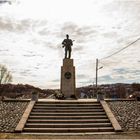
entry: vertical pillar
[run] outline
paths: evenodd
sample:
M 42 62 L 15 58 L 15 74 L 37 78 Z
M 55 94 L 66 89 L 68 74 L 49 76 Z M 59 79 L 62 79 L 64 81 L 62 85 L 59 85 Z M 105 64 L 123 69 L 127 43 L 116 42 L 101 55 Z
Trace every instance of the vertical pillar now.
M 73 65 L 73 59 L 69 59 L 65 58 L 64 60 L 63 58 L 63 66 L 61 68 L 61 85 L 60 89 L 61 87 L 61 92 L 63 93 L 66 98 L 71 98 L 72 95 L 76 96 L 75 95 L 75 87 L 76 89 L 75 80 L 75 67 Z

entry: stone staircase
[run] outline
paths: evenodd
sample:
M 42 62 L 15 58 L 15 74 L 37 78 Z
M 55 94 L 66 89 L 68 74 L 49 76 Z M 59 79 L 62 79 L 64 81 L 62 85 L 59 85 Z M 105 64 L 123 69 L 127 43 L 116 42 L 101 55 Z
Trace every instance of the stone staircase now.
M 60 101 L 40 101 L 36 102 L 32 110 L 24 127 L 22 133 L 39 133 L 43 134 L 43 133 L 47 134 L 51 133 L 64 134 L 68 134 L 72 133 L 76 134 L 81 133 L 103 133 L 105 132 L 110 133 L 114 132 L 114 129 L 105 112 L 100 102 L 96 102 L 90 101 L 91 102 L 83 101 L 71 100 L 65 101 L 67 100 L 64 100 Z

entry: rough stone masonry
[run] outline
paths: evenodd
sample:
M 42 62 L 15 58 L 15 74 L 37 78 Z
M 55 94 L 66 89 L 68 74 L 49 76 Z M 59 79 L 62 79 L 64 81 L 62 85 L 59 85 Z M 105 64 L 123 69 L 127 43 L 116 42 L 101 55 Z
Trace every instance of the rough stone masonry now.
M 14 131 L 26 108 L 29 102 L 27 101 L 28 102 L 23 101 L 25 102 L 21 101 L 0 101 L 0 132 L 14 132 Z
M 130 101 L 132 100 L 125 101 L 121 100 L 123 101 L 108 101 L 109 106 L 111 109 L 116 118 L 124 131 L 133 130 L 140 130 L 140 101 Z

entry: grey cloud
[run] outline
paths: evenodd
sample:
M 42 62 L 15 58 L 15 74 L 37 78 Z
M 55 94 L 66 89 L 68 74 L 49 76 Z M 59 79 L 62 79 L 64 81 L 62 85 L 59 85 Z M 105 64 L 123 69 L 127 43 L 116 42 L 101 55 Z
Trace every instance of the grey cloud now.
M 17 20 L 13 19 L 6 17 L 8 18 L 1 17 L 0 20 L 0 30 L 4 31 L 17 32 L 22 32 L 29 31 L 29 29 L 31 29 L 36 32 L 36 28 L 44 26 L 46 26 L 47 22 L 46 20 L 40 20 L 42 21 L 38 20 L 33 20 L 29 19 Z M 38 31 L 37 32 L 41 34 L 43 34 L 43 30 L 41 28 L 41 32 L 40 30 Z M 45 33 L 45 30 L 44 31 Z
M 114 69 L 112 70 L 118 74 L 125 74 L 129 72 L 128 70 L 123 68 L 118 68 L 120 69 Z
M 118 28 L 122 26 L 123 23 L 127 28 L 129 31 L 129 29 L 126 25 L 130 23 L 134 25 L 137 25 L 134 23 L 140 22 L 136 20 L 140 18 L 140 1 L 138 0 L 121 0 L 123 1 L 119 0 L 112 0 L 114 1 L 110 1 L 109 3 L 103 5 L 102 10 L 103 8 L 103 12 L 107 13 L 109 15 L 107 16 L 114 15 L 114 18 L 115 16 L 117 20 L 117 18 L 119 19 L 123 18 L 123 20 L 120 24 L 119 26 L 118 24 Z M 139 24 L 137 24 L 138 26 L 139 28 Z M 133 21 L 135 20 L 136 22 Z
M 33 28 L 40 27 L 43 27 L 44 30 L 44 26 L 47 30 L 46 26 L 48 22 L 49 21 L 43 20 L 33 20 L 32 22 L 32 26 Z M 40 31 L 43 31 L 42 28 L 41 29 Z
M 5 50 L 5 49 L 1 50 L 0 51 L 1 52 L 8 52 L 8 49 Z
M 35 20 L 33 21 L 32 22 L 32 27 L 31 27 L 34 33 L 35 32 L 37 33 L 41 36 L 45 36 L 49 34 L 51 34 L 51 32 L 48 26 L 48 21 L 44 20 Z
M 27 53 L 30 53 L 31 54 L 35 52 L 31 51 L 27 51 Z
M 56 44 L 52 42 L 53 43 L 49 42 L 47 43 L 47 47 L 48 47 L 52 49 L 56 49 L 54 50 L 59 49 L 61 48 L 61 45 L 60 44 Z
M 113 79 L 110 75 L 107 75 L 99 77 L 99 81 L 107 82 L 105 81 L 109 82 L 107 81 L 113 81 Z
M 36 38 L 33 39 L 29 41 L 32 42 L 34 44 L 39 44 L 40 46 L 40 44 L 47 48 L 55 49 L 59 49 L 61 44 L 57 44 L 53 42 L 47 41 L 48 40 L 44 41 L 43 39 L 43 41 Z
M 88 83 L 89 86 L 89 84 L 93 84 L 91 80 L 86 80 L 78 82 L 78 83 L 82 84 L 83 87 L 83 83 L 85 87 Z
M 117 41 L 116 39 L 117 43 L 121 43 L 127 41 L 123 38 L 119 38 Z
M 22 56 L 27 57 L 45 57 L 41 54 L 25 54 Z
M 120 11 L 125 10 L 127 13 L 127 11 L 134 12 L 140 11 L 140 9 L 137 7 L 140 6 L 140 2 L 137 0 L 131 1 L 133 0 L 126 0 L 122 1 L 118 0 L 120 1 L 112 1 L 109 3 L 103 5 L 103 8 L 106 10 L 112 11 L 116 11 L 116 9 Z
M 12 27 L 11 21 L 10 21 L 0 18 L 0 30 L 13 30 L 13 25 Z
M 43 64 L 39 63 L 35 66 L 41 66 Z
M 45 36 L 49 34 L 50 34 L 50 32 L 46 26 L 45 28 L 44 28 L 40 31 L 38 32 L 39 34 L 44 36 L 45 34 Z
M 57 44 L 53 42 L 42 41 L 42 43 L 44 46 L 44 47 L 52 49 L 55 51 L 58 51 L 59 55 L 62 56 L 62 47 L 61 43 Z
M 100 84 L 100 82 L 103 83 L 119 83 L 117 82 L 122 83 L 126 81 L 127 81 L 125 77 L 126 76 L 120 75 L 115 76 L 115 78 L 110 76 L 111 75 L 104 75 L 106 76 L 102 76 L 98 78 L 100 80 L 98 80 Z
M 37 55 L 24 55 L 22 56 L 29 57 L 33 57 Z
M 38 77 L 38 76 L 34 74 L 30 74 L 30 76 L 36 78 L 34 77 Z
M 15 55 L 13 54 L 8 50 L 0 50 L 0 56 L 1 58 L 6 56 L 10 57 L 11 55 L 11 57 Z
M 83 47 L 82 43 L 84 43 L 88 41 L 88 40 L 92 40 L 94 38 L 92 38 L 97 32 L 90 26 L 83 26 L 81 27 L 75 24 L 70 22 L 71 23 L 64 23 L 61 28 L 61 25 L 59 29 L 56 29 L 56 31 L 50 31 L 48 27 L 47 28 L 47 24 L 45 25 L 46 24 L 39 25 L 42 26 L 40 30 L 37 31 L 37 33 L 41 36 L 49 36 L 47 35 L 51 36 L 56 39 L 58 38 L 62 38 L 62 41 L 64 37 L 65 39 L 65 35 L 68 34 L 69 34 L 71 39 L 76 39 L 76 44 L 77 42 L 78 47 L 73 47 L 73 50 L 76 51 L 82 51 L 84 47 Z M 43 44 L 43 46 L 48 47 L 52 49 L 59 49 L 61 46 L 61 42 L 58 43 L 60 44 L 56 44 L 53 42 L 49 42 L 46 40 L 47 41 L 39 40 L 35 38 L 36 39 L 32 39 L 31 42 L 33 42 L 35 44 Z M 34 28 L 37 26 L 32 27 Z
M 108 33 L 103 33 L 103 36 L 109 38 L 111 38 L 118 37 L 118 36 L 117 32 L 106 32 Z
M 24 53 L 23 56 L 28 58 L 29 57 L 44 57 L 44 55 L 37 53 L 36 53 L 32 51 L 26 51 L 25 55 Z
M 55 79 L 55 80 L 50 81 L 52 82 L 59 82 L 61 80 L 59 79 Z
M 0 57 L 6 56 L 11 57 L 9 56 L 14 56 L 14 54 L 13 54 L 8 50 L 9 51 L 5 51 L 1 52 L 0 50 Z
M 28 40 L 31 42 L 33 42 L 31 43 L 38 45 L 36 44 L 40 45 L 41 43 L 45 44 L 47 42 L 43 42 L 36 38 L 32 38 L 34 39 Z
M 84 48 L 84 46 L 80 45 L 77 46 L 79 47 L 73 47 L 74 52 L 77 52 L 78 50 L 78 52 L 83 50 Z
M 112 80 L 108 78 L 110 82 L 122 82 L 131 83 L 135 81 L 139 81 L 138 80 L 140 76 L 140 70 L 131 69 L 127 68 L 121 68 L 117 69 L 113 69 Z
M 140 70 L 136 70 L 123 68 L 118 68 L 120 69 L 113 69 L 113 71 L 117 73 L 119 76 L 119 74 L 122 75 L 129 74 L 127 73 L 134 75 L 132 76 L 139 75 L 140 75 Z
M 79 79 L 88 79 L 88 76 L 84 74 L 78 74 L 77 77 Z
M 115 64 L 115 66 L 119 64 L 121 62 L 121 58 L 119 59 L 109 59 L 101 60 L 101 65 L 103 65 L 105 67 L 114 66 Z M 100 59 L 99 62 L 100 64 Z M 106 53 L 108 54 L 110 53 Z M 111 52 L 110 54 L 112 54 Z M 107 56 L 108 56 L 109 55 L 107 55 Z
M 20 72 L 20 75 L 25 76 L 29 75 L 28 74 L 23 72 Z
M 20 75 L 25 76 L 29 75 L 30 73 L 31 75 L 31 70 L 27 69 L 26 69 L 22 71 L 21 70 Z
M 57 37 L 64 38 L 65 34 L 69 34 L 71 37 L 71 34 L 73 38 L 76 39 L 77 39 L 76 42 L 81 43 L 85 42 L 86 41 L 91 39 L 91 37 L 92 37 L 98 32 L 91 26 L 79 26 L 76 24 L 71 22 L 67 22 L 63 24 L 61 29 L 60 33 L 57 33 Z
M 12 3 L 12 1 L 8 0 L 0 0 L 0 5 L 5 4 L 7 3 L 11 5 Z
M 140 76 L 140 70 L 134 70 L 129 73 L 131 73 L 135 75 L 135 76 L 138 75 Z
M 35 69 L 39 69 L 39 67 L 37 66 L 35 67 L 33 68 Z
M 0 18 L 0 30 L 3 30 L 15 32 L 19 32 L 24 31 L 28 29 L 30 25 L 30 20 L 26 20 L 16 21 L 9 18 Z

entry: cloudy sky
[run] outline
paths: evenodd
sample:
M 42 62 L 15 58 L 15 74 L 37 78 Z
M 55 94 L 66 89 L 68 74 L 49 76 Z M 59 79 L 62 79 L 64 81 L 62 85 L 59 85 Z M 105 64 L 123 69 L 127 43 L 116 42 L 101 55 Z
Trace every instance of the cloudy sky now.
M 72 57 L 74 60 L 74 64 L 76 68 L 76 86 L 82 86 L 95 83 L 95 66 L 96 58 L 99 58 L 99 67 L 103 65 L 103 68 L 99 70 L 99 84 L 112 83 L 131 83 L 140 81 L 140 40 L 131 46 L 117 54 L 107 58 L 106 57 L 114 53 L 140 37 L 140 0 L 12 0 L 12 3 L 0 2 L 0 64 L 6 65 L 13 75 L 13 83 L 18 83 L 29 84 L 43 88 L 60 88 L 60 68 L 62 64 L 62 60 L 64 57 L 64 51 L 61 44 L 66 34 L 69 34 L 71 39 L 75 40 L 73 47 Z

